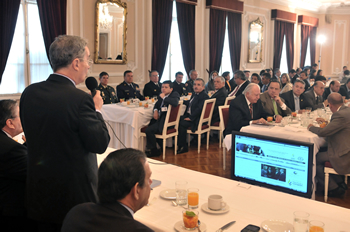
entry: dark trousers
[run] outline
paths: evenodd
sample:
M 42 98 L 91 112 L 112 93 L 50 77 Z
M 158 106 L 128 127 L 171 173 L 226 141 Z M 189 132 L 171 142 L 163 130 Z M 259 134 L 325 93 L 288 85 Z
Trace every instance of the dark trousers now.
M 179 148 L 183 147 L 187 147 L 187 139 L 186 141 L 187 135 L 187 129 L 191 126 L 193 122 L 192 121 L 188 121 L 184 120 L 185 116 L 183 116 L 180 118 L 179 129 L 178 140 L 178 144 Z
M 37 222 L 28 218 L 25 216 L 6 216 L 0 215 L 0 231 L 13 232 L 19 232 L 23 231 L 30 232 L 37 232 L 38 229 Z
M 146 129 L 145 131 L 146 135 L 147 143 L 147 148 L 152 150 L 153 149 L 157 148 L 156 146 L 156 142 L 157 142 L 155 134 L 158 133 L 160 133 L 159 128 L 159 121 L 152 119 L 149 125 Z

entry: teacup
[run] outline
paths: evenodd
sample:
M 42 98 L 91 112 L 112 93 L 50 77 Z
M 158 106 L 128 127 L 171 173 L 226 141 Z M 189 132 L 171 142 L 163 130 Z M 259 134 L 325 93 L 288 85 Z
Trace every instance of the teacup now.
M 222 196 L 218 195 L 210 195 L 208 198 L 208 207 L 211 211 L 212 210 L 216 211 L 221 210 L 226 207 L 226 203 L 222 201 L 224 200 L 223 199 Z

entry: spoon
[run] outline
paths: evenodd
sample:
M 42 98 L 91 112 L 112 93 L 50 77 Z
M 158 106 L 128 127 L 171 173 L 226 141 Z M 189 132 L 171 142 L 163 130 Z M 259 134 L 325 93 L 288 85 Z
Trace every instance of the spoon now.
M 197 226 L 198 232 L 201 232 L 200 227 L 200 223 L 201 225 L 200 220 L 198 220 L 198 225 Z
M 172 203 L 174 206 L 178 206 L 178 204 L 174 201 L 172 201 Z M 188 207 L 180 206 L 183 207 L 184 209 L 188 209 Z

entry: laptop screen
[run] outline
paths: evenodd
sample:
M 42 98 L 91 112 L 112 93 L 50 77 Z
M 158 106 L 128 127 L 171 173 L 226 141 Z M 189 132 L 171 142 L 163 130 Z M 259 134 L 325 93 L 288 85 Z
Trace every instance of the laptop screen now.
M 232 179 L 255 185 L 257 185 L 292 194 L 308 198 L 311 198 L 312 192 L 313 144 L 276 138 L 271 137 L 240 132 L 232 132 L 232 156 L 231 175 Z

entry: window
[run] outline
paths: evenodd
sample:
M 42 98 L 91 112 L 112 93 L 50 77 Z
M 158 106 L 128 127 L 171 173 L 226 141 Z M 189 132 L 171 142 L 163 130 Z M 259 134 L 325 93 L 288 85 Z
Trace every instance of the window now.
M 280 67 L 279 67 L 282 74 L 284 73 L 288 73 L 288 65 L 287 61 L 286 44 L 286 38 L 284 35 L 283 43 L 282 52 L 281 56 Z
M 229 47 L 228 30 L 228 21 L 226 17 L 226 24 L 225 37 L 224 41 L 222 59 L 220 68 L 221 69 L 216 71 L 219 71 L 219 75 L 223 74 L 222 73 L 227 71 L 230 72 L 230 76 L 232 79 L 233 75 L 233 72 L 231 64 L 230 50 Z
M 309 66 L 313 65 L 311 63 L 310 46 L 310 39 L 309 37 L 308 41 L 306 53 L 305 63 L 304 68 L 305 66 Z
M 183 83 L 185 83 L 187 79 L 186 76 L 186 71 L 183 62 L 182 50 L 181 48 L 179 32 L 177 19 L 176 2 L 177 1 L 173 1 L 173 10 L 172 14 L 173 18 L 170 35 L 170 39 L 168 51 L 165 65 L 161 80 L 163 81 L 168 80 L 174 81 L 175 79 L 175 73 L 180 71 L 180 72 L 184 73 Z
M 0 88 L 0 94 L 14 94 L 23 92 L 24 88 L 30 84 L 41 81 L 46 79 L 52 71 L 46 53 L 41 29 L 41 25 L 36 0 L 22 0 L 19 11 L 16 27 L 7 63 L 4 71 Z

